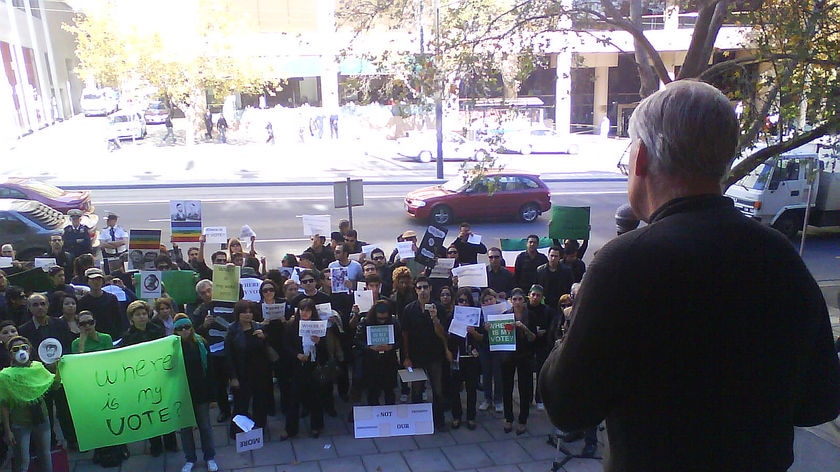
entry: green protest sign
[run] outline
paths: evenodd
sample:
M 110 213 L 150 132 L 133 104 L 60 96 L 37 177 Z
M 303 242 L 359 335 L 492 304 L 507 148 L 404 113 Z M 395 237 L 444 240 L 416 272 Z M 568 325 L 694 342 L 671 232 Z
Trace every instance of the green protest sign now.
M 64 355 L 59 362 L 59 369 L 77 434 L 79 446 L 81 451 L 139 441 L 196 425 L 183 360 L 179 336 L 169 336 L 164 338 L 123 348 L 82 354 Z
M 516 347 L 516 342 L 514 322 L 514 314 L 487 315 L 486 318 L 490 326 L 489 333 L 488 331 L 490 351 L 515 351 Z
M 213 280 L 212 300 L 219 301 L 235 302 L 239 300 L 240 286 L 240 267 L 232 265 L 214 265 L 212 266 L 213 272 Z
M 198 280 L 197 272 L 190 270 L 173 270 L 162 272 L 162 276 L 163 286 L 167 294 L 179 304 L 185 304 L 190 303 L 196 300 L 195 284 Z M 141 293 L 140 273 L 134 274 L 135 295 L 140 299 Z
M 552 205 L 551 212 L 551 219 L 549 225 L 549 237 L 556 239 L 577 239 L 588 240 L 590 232 L 590 207 L 571 207 Z

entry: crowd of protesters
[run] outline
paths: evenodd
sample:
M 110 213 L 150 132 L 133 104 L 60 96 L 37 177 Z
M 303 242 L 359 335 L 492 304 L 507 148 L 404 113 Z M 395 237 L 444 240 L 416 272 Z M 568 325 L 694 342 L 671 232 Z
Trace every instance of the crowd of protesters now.
M 556 340 L 562 337 L 565 320 L 559 300 L 568 300 L 572 284 L 581 280 L 585 267 L 581 261 L 586 245 L 570 239 L 539 253 L 536 234 L 528 236 L 528 249 L 517 256 L 514 271 L 507 268 L 500 248 L 470 243 L 471 225 L 463 223 L 454 242 L 441 246 L 437 258 L 454 258 L 454 266 L 478 263 L 478 254 L 487 254 L 488 287 L 461 286 L 452 274 L 429 278 L 432 269 L 380 246 L 367 251 L 356 230 L 343 223 L 330 236 L 312 235 L 311 246 L 300 254 L 286 254 L 279 269 L 269 269 L 265 258 L 258 258 L 254 237 L 246 254 L 241 241 L 233 239 L 205 260 L 205 242 L 187 249 L 185 259 L 176 244 L 170 251 L 163 247 L 153 263 L 157 270 L 185 270 L 196 272 L 195 298 L 175 301 L 164 292 L 159 299 L 139 300 L 132 272 L 106 262 L 100 270 L 92 253 L 72 254 L 61 246 L 66 240 L 54 238 L 54 254 L 66 252 L 48 272 L 52 288 L 45 291 L 29 291 L 8 283 L 6 273 L 0 271 L 0 343 L 0 368 L 14 368 L 39 362 L 37 346 L 46 338 L 56 338 L 68 354 L 120 348 L 174 335 L 180 337 L 201 445 L 208 470 L 217 470 L 210 422 L 228 423 L 231 437 L 241 430 L 232 420 L 237 414 L 250 417 L 258 427 L 265 427 L 270 418 L 285 418 L 283 440 L 300 435 L 303 418 L 311 437 L 318 437 L 324 427 L 324 415 L 337 416 L 338 401 L 350 406 L 431 401 L 435 431 L 476 427 L 477 411 L 494 410 L 503 417 L 502 431 L 523 434 L 531 407 L 544 408 L 535 392 L 533 376 Z M 448 331 L 457 306 L 479 307 L 504 303 L 515 318 L 516 350 L 510 352 L 490 351 L 486 320 L 467 328 L 466 338 Z M 59 429 L 66 449 L 78 450 L 74 423 L 60 381 L 41 390 L 44 418 L 26 418 L 34 441 L 46 439 L 55 448 Z M 242 291 L 238 301 L 219 301 L 213 298 L 213 266 L 240 266 L 241 277 L 259 278 L 259 302 L 246 300 Z M 197 462 L 196 443 L 192 427 L 180 432 L 186 472 Z M 154 456 L 179 450 L 175 433 L 149 439 L 149 453 Z M 369 344 L 367 326 L 393 325 L 394 343 Z M 326 336 L 299 336 L 299 322 L 319 319 L 328 321 Z M 94 461 L 108 466 L 113 455 L 128 457 L 128 448 L 118 446 L 95 450 Z M 428 381 L 401 383 L 399 368 L 424 368 Z M 369 310 L 361 311 L 353 299 L 356 290 L 371 290 L 374 300 Z M 13 413 L 6 446 L 21 443 Z M 18 338 L 28 346 L 29 362 L 17 363 Z M 416 251 L 418 235 L 409 229 L 398 236 L 399 242 L 410 242 Z M 104 258 L 119 259 L 119 241 L 102 249 Z M 331 275 L 342 269 L 344 291 L 335 290 Z M 56 364 L 48 364 L 38 378 L 52 381 Z M 265 306 L 283 304 L 280 316 L 265 316 Z M 20 446 L 12 458 L 15 470 L 25 465 Z M 26 263 L 15 260 L 10 272 L 26 271 Z M 514 417 L 514 386 L 519 393 L 518 415 Z M 211 417 L 211 403 L 216 406 L 215 418 Z

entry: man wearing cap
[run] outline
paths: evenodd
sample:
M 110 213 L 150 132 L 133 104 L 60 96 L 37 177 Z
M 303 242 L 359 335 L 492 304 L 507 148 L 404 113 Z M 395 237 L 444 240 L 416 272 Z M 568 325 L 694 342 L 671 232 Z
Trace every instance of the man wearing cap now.
M 85 271 L 86 284 L 90 287 L 90 291 L 79 300 L 77 306 L 77 311 L 89 310 L 93 315 L 96 322 L 98 331 L 108 334 L 115 340 L 119 339 L 123 333 L 127 328 L 123 321 L 124 317 L 121 314 L 119 303 L 115 295 L 102 290 L 104 283 L 104 275 L 103 271 L 97 268 L 90 268 Z
M 71 224 L 66 226 L 63 233 L 62 238 L 64 242 L 64 249 L 71 254 L 74 259 L 82 254 L 92 253 L 92 243 L 90 233 L 90 228 L 81 223 L 82 211 L 78 209 L 72 209 L 67 213 L 70 218 Z
M 116 259 L 125 254 L 127 250 L 128 234 L 121 226 L 117 225 L 118 215 L 112 212 L 107 213 L 106 227 L 100 232 L 99 239 L 103 257 L 107 259 Z

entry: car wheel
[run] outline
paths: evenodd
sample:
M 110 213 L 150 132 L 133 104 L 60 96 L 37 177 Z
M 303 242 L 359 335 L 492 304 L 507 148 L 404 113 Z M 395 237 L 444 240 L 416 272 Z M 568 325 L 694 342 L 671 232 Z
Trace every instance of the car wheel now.
M 540 209 L 538 205 L 534 203 L 529 203 L 522 206 L 519 211 L 519 217 L 523 222 L 530 223 L 534 221 L 538 218 L 541 213 Z
M 477 162 L 484 161 L 489 157 L 489 153 L 485 150 L 481 149 L 477 150 L 472 158 L 472 160 Z
M 533 149 L 531 145 L 525 145 L 520 149 L 520 153 L 523 155 L 530 155 L 533 151 Z
M 445 205 L 438 205 L 432 209 L 431 216 L 431 223 L 441 225 L 446 225 L 450 224 L 453 220 L 453 214 L 452 209 Z
M 424 163 L 428 163 L 432 161 L 432 153 L 429 151 L 422 151 L 418 156 L 418 158 L 419 162 Z
M 772 226 L 788 238 L 793 239 L 802 228 L 802 219 L 791 213 L 780 216 Z

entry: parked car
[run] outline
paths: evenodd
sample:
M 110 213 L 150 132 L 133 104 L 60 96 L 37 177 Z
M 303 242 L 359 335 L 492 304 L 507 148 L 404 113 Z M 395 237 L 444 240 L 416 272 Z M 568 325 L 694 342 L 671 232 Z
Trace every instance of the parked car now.
M 170 109 L 165 102 L 158 100 L 150 101 L 144 112 L 144 117 L 146 124 L 161 124 L 165 122 L 167 117 L 169 117 L 171 112 Z
M 12 244 L 15 249 L 18 260 L 31 260 L 42 255 L 50 250 L 50 237 L 54 234 L 61 234 L 66 226 L 70 224 L 69 217 L 57 210 L 34 200 L 27 200 L 3 198 L 0 202 L 0 241 Z M 82 218 L 82 224 L 87 225 L 91 230 L 94 247 L 98 247 L 99 243 L 95 229 L 98 223 L 98 215 L 87 213 Z
M 510 217 L 514 216 L 524 222 L 533 222 L 543 213 L 550 209 L 550 191 L 544 182 L 536 174 L 509 170 L 494 170 L 473 181 L 465 183 L 463 176 L 453 179 L 441 185 L 426 187 L 408 193 L 404 200 L 405 211 L 409 216 L 428 221 L 434 224 L 447 225 L 459 220 L 474 220 L 478 218 Z
M 85 89 L 80 100 L 80 106 L 85 116 L 93 116 L 95 115 L 106 116 L 118 110 L 119 102 L 119 93 L 108 87 L 100 89 Z
M 139 112 L 133 111 L 119 111 L 109 115 L 109 125 L 111 129 L 111 136 L 122 139 L 126 138 L 135 139 L 140 139 L 146 136 L 146 125 L 145 120 Z
M 86 213 L 91 213 L 95 210 L 91 200 L 91 194 L 90 190 L 72 191 L 67 191 L 57 187 L 38 180 L 26 178 L 10 178 L 5 182 L 0 184 L 0 198 L 9 199 L 7 198 L 36 200 L 65 214 L 72 209 L 78 209 Z
M 467 160 L 478 161 L 483 160 L 490 155 L 491 150 L 488 144 L 484 142 L 469 140 L 454 132 L 444 132 L 443 137 L 443 155 L 445 160 Z M 437 157 L 437 148 L 436 131 L 424 131 L 407 137 L 397 139 L 397 153 L 402 156 L 412 158 L 423 163 L 429 163 Z
M 507 132 L 502 136 L 501 148 L 506 151 L 517 152 L 524 155 L 528 155 L 532 153 L 557 153 L 574 154 L 578 152 L 577 145 L 572 143 L 566 138 L 562 137 L 551 129 L 543 127 L 539 127 Z

